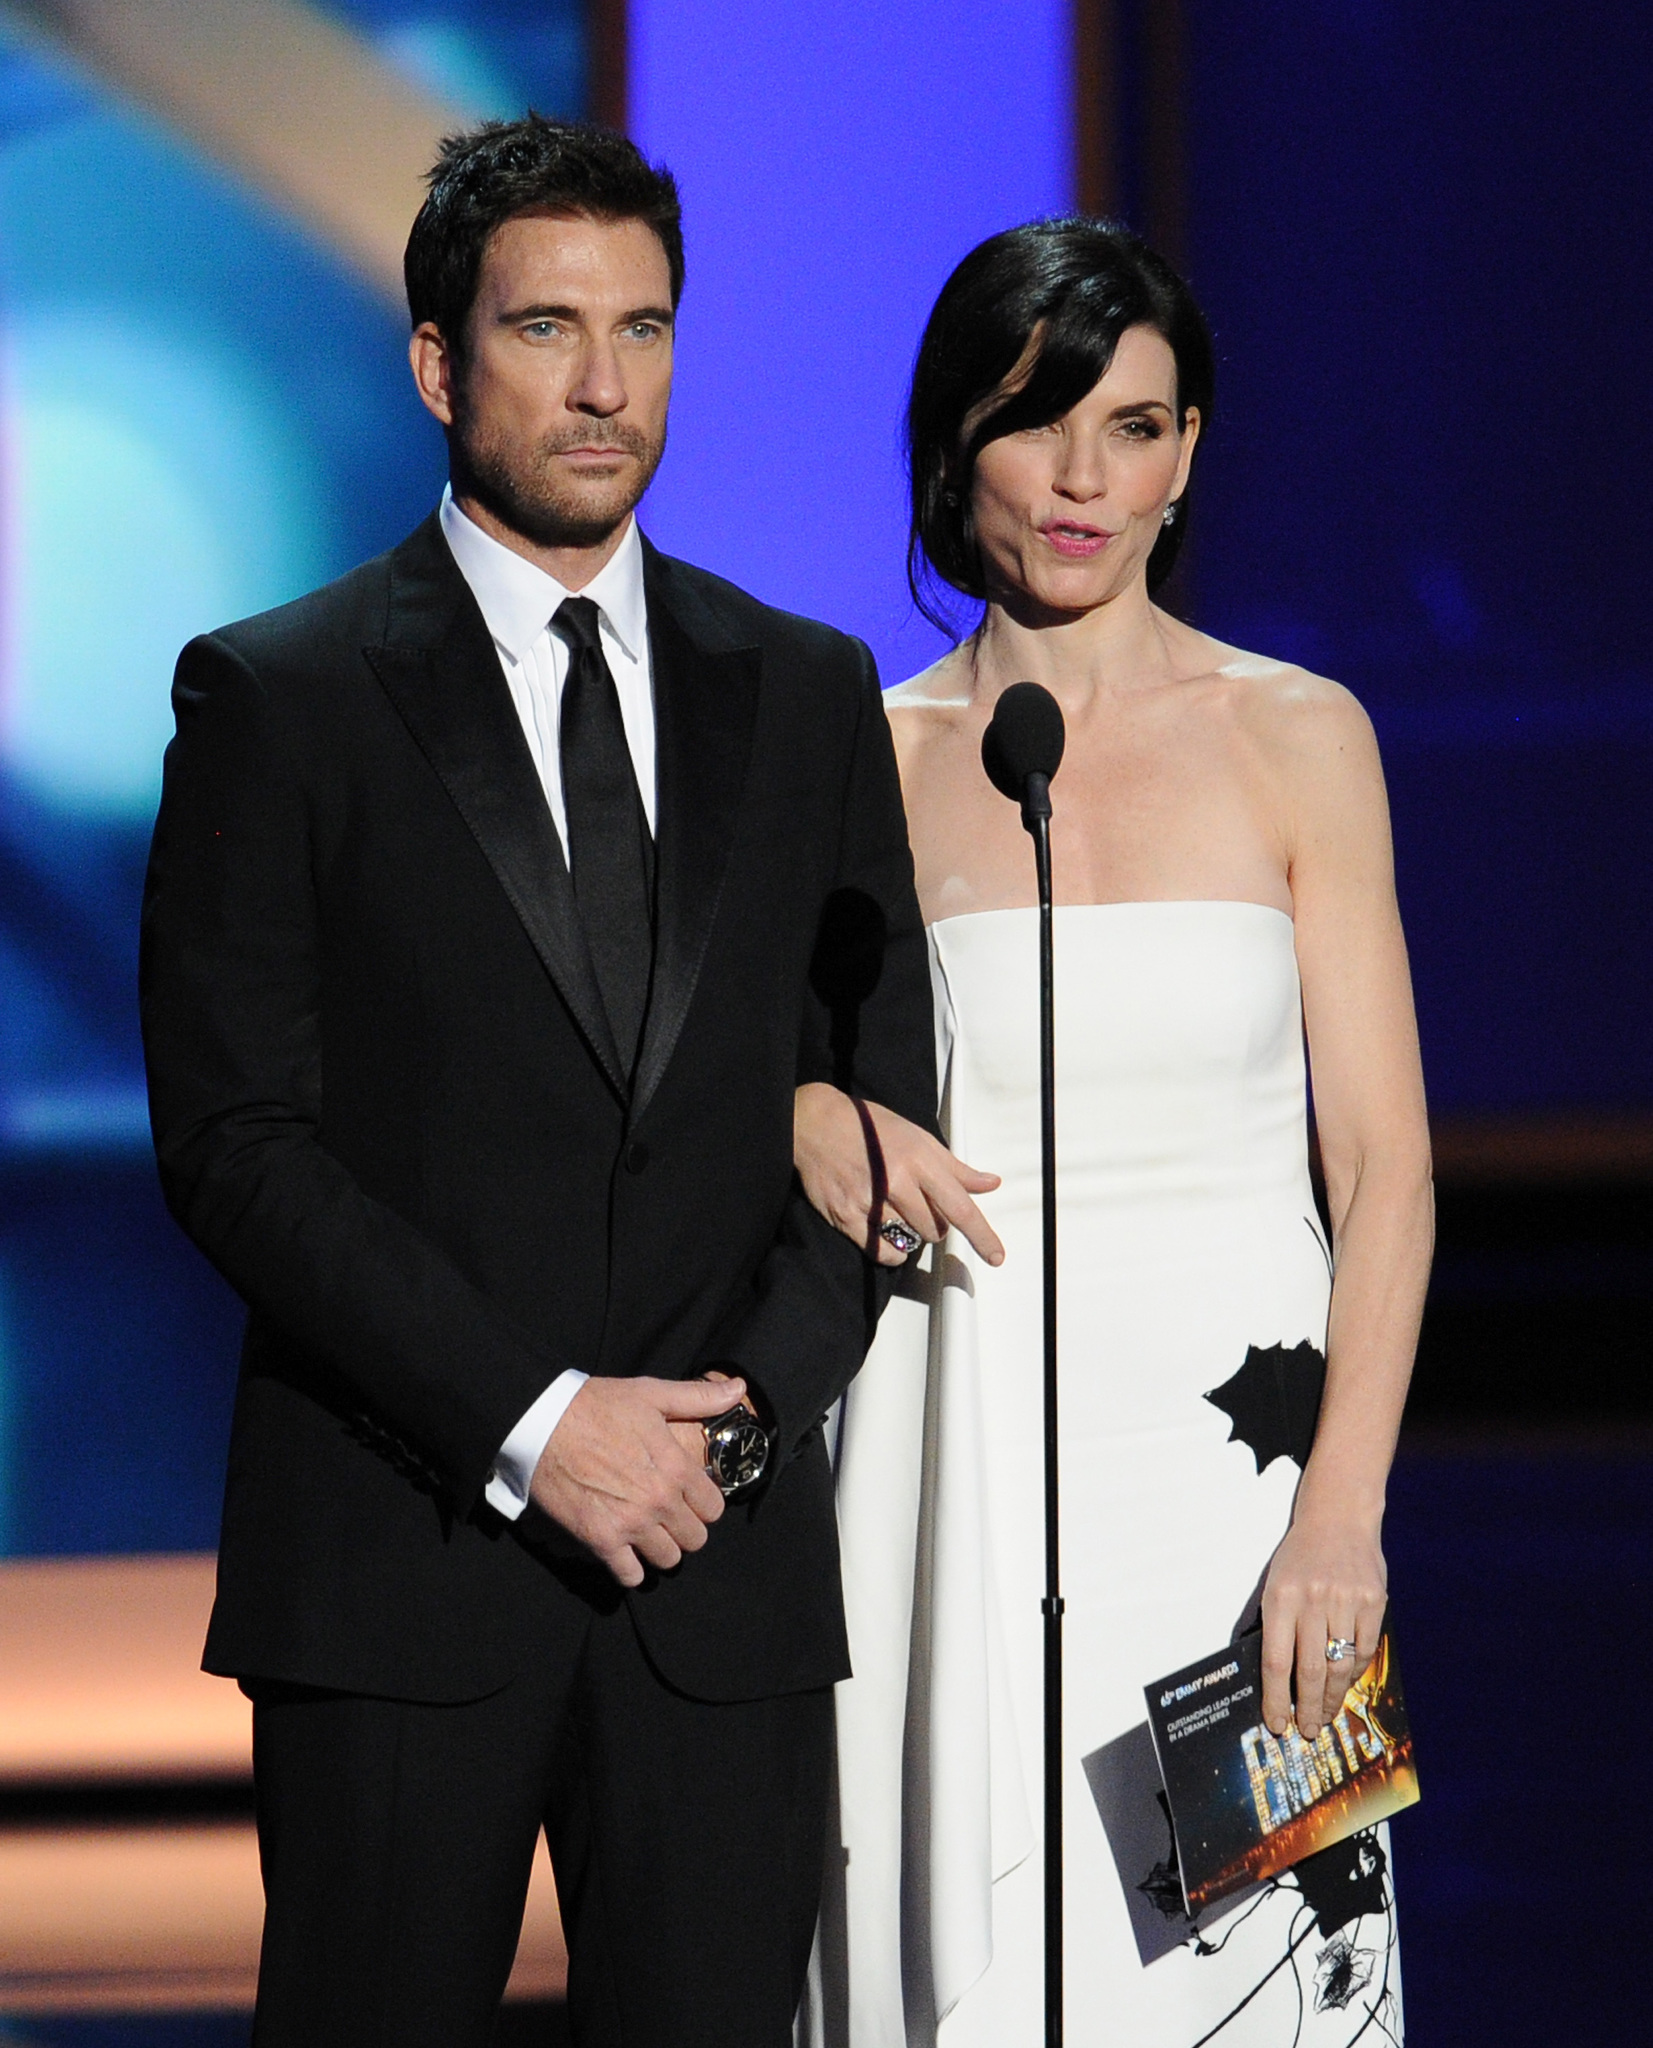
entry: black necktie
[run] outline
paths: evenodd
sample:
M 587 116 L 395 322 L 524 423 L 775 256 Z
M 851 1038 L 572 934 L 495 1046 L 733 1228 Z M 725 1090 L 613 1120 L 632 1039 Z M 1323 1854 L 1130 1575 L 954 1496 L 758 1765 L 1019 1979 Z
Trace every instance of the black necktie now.
M 634 1064 L 647 1003 L 652 961 L 652 846 L 625 731 L 617 690 L 600 644 L 598 606 L 590 599 L 572 596 L 559 607 L 554 622 L 571 646 L 571 662 L 560 705 L 560 754 L 573 886 L 599 988 L 627 1074 Z

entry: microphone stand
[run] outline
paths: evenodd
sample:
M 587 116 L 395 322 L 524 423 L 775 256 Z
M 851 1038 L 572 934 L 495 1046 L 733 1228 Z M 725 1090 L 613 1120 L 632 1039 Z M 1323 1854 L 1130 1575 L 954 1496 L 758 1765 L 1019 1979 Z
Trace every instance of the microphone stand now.
M 1057 1199 L 1055 1133 L 1055 1048 L 1053 974 L 1053 911 L 1049 831 L 1051 811 L 1048 776 L 1032 772 L 1024 784 L 1022 820 L 1034 843 L 1039 901 L 1040 963 L 1040 1085 L 1043 1283 L 1043 1398 L 1045 1541 L 1045 1594 L 1040 1606 L 1044 1621 L 1044 1820 L 1045 2048 L 1062 2048 L 1064 2006 L 1063 1791 L 1063 1601 L 1060 1590 L 1057 1275 Z

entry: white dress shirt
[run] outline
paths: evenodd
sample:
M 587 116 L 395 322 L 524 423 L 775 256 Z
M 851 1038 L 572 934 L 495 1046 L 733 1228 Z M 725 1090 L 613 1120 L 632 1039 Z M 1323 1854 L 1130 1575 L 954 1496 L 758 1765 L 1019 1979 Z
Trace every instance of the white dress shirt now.
M 561 699 L 570 664 L 570 646 L 549 622 L 571 592 L 543 570 L 488 535 L 460 510 L 445 491 L 439 514 L 443 536 L 487 624 L 566 859 L 570 850 L 559 744 Z M 579 594 L 597 604 L 602 649 L 615 682 L 638 788 L 651 832 L 657 827 L 656 736 L 641 543 L 634 518 L 613 557 Z M 570 1368 L 559 1375 L 522 1416 L 502 1445 L 484 1491 L 487 1502 L 508 1519 L 518 1518 L 527 1503 L 531 1478 L 547 1442 L 588 1375 Z

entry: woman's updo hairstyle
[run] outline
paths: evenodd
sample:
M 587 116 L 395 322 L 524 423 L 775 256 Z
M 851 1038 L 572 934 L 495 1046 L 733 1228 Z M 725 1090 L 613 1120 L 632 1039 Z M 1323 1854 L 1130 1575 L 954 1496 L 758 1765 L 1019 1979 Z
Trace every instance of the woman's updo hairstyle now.
M 970 502 L 974 464 L 983 446 L 1007 434 L 1056 422 L 1081 400 L 1105 374 L 1122 333 L 1139 324 L 1163 334 L 1175 357 L 1179 425 L 1192 406 L 1209 426 L 1214 392 L 1214 353 L 1207 324 L 1186 284 L 1163 259 L 1130 231 L 1108 222 L 1067 216 L 1030 223 L 994 235 L 965 256 L 942 288 L 920 342 L 906 416 L 912 510 L 906 573 L 915 604 L 939 628 L 957 637 L 940 584 L 980 601 L 987 595 Z M 1148 588 L 1155 591 L 1170 574 L 1187 528 L 1189 493 L 1185 490 L 1173 522 L 1163 529 L 1146 564 Z M 1003 386 L 1037 332 L 1041 341 L 1027 381 L 965 429 L 971 414 Z

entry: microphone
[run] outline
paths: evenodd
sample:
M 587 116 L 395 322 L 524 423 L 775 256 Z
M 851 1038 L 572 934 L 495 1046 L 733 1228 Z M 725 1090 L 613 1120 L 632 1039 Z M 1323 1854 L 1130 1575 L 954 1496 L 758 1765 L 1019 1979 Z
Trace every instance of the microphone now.
M 981 754 L 986 775 L 1002 794 L 1020 804 L 1022 821 L 1034 844 L 1039 914 L 1039 1019 L 1045 1551 L 1045 1594 L 1041 1604 L 1044 1646 L 1044 1991 L 1046 2048 L 1061 2048 L 1064 2004 L 1063 1600 L 1060 1587 L 1058 1311 L 1053 900 L 1050 851 L 1051 783 L 1065 750 L 1065 720 L 1054 695 L 1033 681 L 1020 681 L 1004 690 L 983 736 Z
M 1032 833 L 1035 820 L 1051 818 L 1049 786 L 1061 763 L 1065 748 L 1065 723 L 1060 706 L 1049 690 L 1029 680 L 1010 685 L 1001 695 L 982 739 L 982 762 L 989 779 L 1002 794 L 1021 805 L 1023 825 Z

